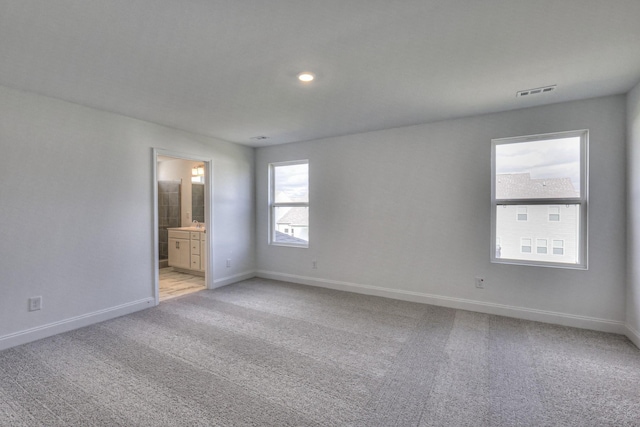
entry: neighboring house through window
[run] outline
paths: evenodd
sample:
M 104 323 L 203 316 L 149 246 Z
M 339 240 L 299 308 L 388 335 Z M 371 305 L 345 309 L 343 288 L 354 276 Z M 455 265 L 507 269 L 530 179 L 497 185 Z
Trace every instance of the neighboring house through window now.
M 587 269 L 588 161 L 588 132 L 584 130 L 550 134 L 492 140 L 492 245 L 491 262 Z
M 270 190 L 269 199 L 270 206 L 269 213 L 270 222 L 269 227 L 269 242 L 274 245 L 304 247 L 309 247 L 309 164 L 308 159 L 288 162 L 273 163 L 269 165 Z

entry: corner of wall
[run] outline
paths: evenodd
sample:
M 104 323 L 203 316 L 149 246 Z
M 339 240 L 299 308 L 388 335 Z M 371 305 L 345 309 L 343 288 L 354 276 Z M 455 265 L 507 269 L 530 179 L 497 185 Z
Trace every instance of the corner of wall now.
M 640 203 L 640 81 L 627 95 L 627 212 L 627 278 L 625 316 L 627 335 L 630 340 L 640 348 L 640 311 L 640 214 L 638 210 Z
M 626 326 L 626 331 L 625 335 L 640 349 L 640 332 L 634 329 L 628 324 Z

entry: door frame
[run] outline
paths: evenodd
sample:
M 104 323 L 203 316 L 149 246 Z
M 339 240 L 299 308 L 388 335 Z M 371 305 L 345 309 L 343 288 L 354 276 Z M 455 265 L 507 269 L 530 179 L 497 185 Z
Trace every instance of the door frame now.
M 159 305 L 159 250 L 158 207 L 158 177 L 157 168 L 158 156 L 164 156 L 182 160 L 202 162 L 205 168 L 204 183 L 205 187 L 204 192 L 204 201 L 205 205 L 204 209 L 206 229 L 205 238 L 205 243 L 207 251 L 205 270 L 205 285 L 206 289 L 213 289 L 213 237 L 213 213 L 212 204 L 213 198 L 212 159 L 199 155 L 163 149 L 154 147 L 152 150 L 152 191 L 153 197 L 152 204 L 153 226 L 152 258 L 153 272 L 153 296 L 155 300 L 155 305 Z

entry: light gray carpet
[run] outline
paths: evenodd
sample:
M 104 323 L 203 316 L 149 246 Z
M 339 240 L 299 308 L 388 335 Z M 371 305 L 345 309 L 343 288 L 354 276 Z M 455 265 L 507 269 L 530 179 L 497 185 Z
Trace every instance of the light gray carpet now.
M 205 291 L 172 300 L 145 311 L 0 352 L 0 425 L 5 426 L 515 426 L 640 426 L 640 351 L 623 336 L 574 329 L 469 312 L 264 280 L 254 279 L 212 291 Z

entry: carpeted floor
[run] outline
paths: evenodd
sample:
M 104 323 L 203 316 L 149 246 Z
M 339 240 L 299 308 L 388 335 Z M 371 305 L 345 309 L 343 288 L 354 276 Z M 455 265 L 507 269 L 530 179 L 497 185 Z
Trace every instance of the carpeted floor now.
M 211 291 L 204 291 L 173 299 L 151 309 L 0 352 L 0 426 L 482 426 L 640 426 L 640 351 L 623 336 L 608 334 L 259 279 L 254 279 Z

